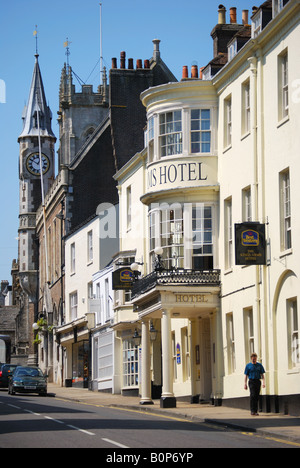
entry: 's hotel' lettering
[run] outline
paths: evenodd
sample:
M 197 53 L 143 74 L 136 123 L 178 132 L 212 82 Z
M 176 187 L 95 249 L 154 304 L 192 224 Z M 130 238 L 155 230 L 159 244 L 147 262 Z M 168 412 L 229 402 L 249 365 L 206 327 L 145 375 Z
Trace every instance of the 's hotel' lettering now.
M 158 168 L 154 168 L 149 170 L 148 175 L 148 187 L 151 188 L 155 187 L 158 185 L 170 184 L 174 184 L 178 182 L 184 182 L 203 181 L 207 180 L 207 176 L 204 177 L 202 169 L 202 162 L 197 163 L 195 162 L 188 163 L 182 163 L 166 165 L 163 165 Z

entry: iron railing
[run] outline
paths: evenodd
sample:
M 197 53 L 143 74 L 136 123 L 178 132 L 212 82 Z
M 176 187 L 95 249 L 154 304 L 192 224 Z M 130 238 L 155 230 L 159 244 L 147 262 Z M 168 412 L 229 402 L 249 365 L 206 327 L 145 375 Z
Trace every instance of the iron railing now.
M 215 269 L 213 270 L 197 270 L 177 269 L 172 270 L 154 271 L 148 275 L 134 282 L 132 290 L 132 300 L 149 291 L 157 286 L 164 285 L 202 286 L 220 286 L 220 270 Z

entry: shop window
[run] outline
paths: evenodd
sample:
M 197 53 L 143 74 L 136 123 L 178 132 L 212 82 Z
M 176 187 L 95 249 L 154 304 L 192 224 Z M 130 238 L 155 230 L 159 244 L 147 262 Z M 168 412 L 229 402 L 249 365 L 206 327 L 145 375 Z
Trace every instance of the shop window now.
M 89 368 L 89 341 L 81 341 L 77 343 L 73 343 L 72 348 L 72 385 L 75 387 L 88 388 Z

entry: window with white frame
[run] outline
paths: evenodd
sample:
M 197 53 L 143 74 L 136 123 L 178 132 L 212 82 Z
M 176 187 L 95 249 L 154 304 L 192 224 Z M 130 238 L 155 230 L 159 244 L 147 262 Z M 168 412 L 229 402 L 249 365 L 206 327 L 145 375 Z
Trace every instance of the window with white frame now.
M 128 186 L 126 192 L 127 218 L 127 230 L 129 230 L 131 229 L 132 217 L 132 193 L 131 186 Z
M 273 17 L 277 16 L 283 8 L 285 5 L 289 0 L 273 0 Z
M 231 145 L 232 143 L 232 100 L 230 95 L 229 97 L 224 100 L 224 146 L 225 148 Z
M 254 333 L 253 307 L 249 307 L 251 308 L 245 308 L 244 311 L 244 321 L 245 343 L 245 357 L 246 361 L 249 360 L 250 355 L 255 352 Z
M 230 198 L 226 200 L 225 199 L 224 210 L 224 221 L 225 237 L 224 235 L 225 241 L 225 268 L 228 269 L 232 267 L 233 257 L 233 235 L 232 230 L 233 232 L 232 225 L 232 199 Z
M 286 49 L 285 51 L 278 56 L 278 117 L 279 121 L 283 119 L 288 116 L 289 112 L 289 97 L 288 74 L 288 53 Z
M 109 283 L 109 279 L 107 278 L 105 278 L 105 321 L 108 321 L 110 318 L 110 304 Z
M 189 203 L 183 204 L 175 203 L 170 205 L 164 203 L 160 205 L 156 204 L 150 207 L 149 216 L 150 258 L 150 264 L 153 268 L 155 260 L 155 255 L 154 251 L 156 247 L 161 247 L 163 251 L 162 258 L 165 269 L 180 268 L 185 268 L 199 270 L 208 270 L 213 269 L 213 241 L 214 237 L 213 226 L 213 208 L 210 204 L 199 203 L 195 204 Z
M 230 45 L 228 48 L 228 60 L 231 61 L 237 53 L 237 39 L 235 39 Z
M 297 298 L 287 299 L 287 313 L 288 335 L 288 350 L 289 368 L 297 367 L 300 366 L 300 352 L 299 329 L 299 323 L 297 302 Z
M 182 152 L 182 113 L 180 109 L 175 111 L 171 111 L 166 113 L 160 114 L 159 119 L 159 130 L 160 152 L 160 156 L 163 157 L 172 155 L 181 154 Z
M 139 382 L 139 367 L 138 369 L 139 358 L 138 347 L 134 345 L 133 340 L 123 340 L 123 387 L 129 387 L 138 386 Z
M 280 188 L 281 198 L 280 202 L 281 204 L 280 208 L 281 218 L 281 250 L 287 250 L 292 248 L 292 234 L 291 211 L 290 183 L 290 174 L 289 170 L 284 170 L 280 175 Z
M 75 243 L 72 243 L 70 247 L 70 264 L 71 274 L 75 273 L 76 260 L 75 255 Z
M 226 320 L 227 342 L 227 346 L 228 368 L 228 373 L 231 374 L 235 372 L 236 366 L 235 344 L 234 326 L 233 313 L 228 313 L 226 316 Z
M 71 294 L 70 295 L 70 317 L 71 321 L 75 320 L 77 318 L 78 304 L 78 296 L 77 291 Z
M 251 191 L 251 187 L 248 187 L 242 190 L 242 218 L 244 222 L 251 222 L 252 220 L 252 202 Z
M 247 135 L 250 131 L 250 127 L 251 123 L 250 118 L 250 82 L 249 80 L 242 84 L 242 135 Z
M 148 121 L 148 160 L 149 162 L 153 162 L 154 158 L 154 117 L 150 117 Z
M 191 109 L 191 153 L 211 153 L 211 113 L 210 109 Z
M 259 35 L 262 30 L 262 10 L 259 10 L 252 18 L 252 38 L 255 38 Z
M 91 263 L 93 260 L 93 231 L 89 231 L 87 234 L 87 259 L 88 263 Z

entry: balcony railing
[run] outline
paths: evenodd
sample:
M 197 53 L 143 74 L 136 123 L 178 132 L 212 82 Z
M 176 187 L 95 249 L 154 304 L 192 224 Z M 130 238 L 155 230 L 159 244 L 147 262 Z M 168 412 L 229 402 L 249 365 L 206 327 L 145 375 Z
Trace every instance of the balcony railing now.
M 173 286 L 171 285 L 194 286 L 220 286 L 220 270 L 194 270 L 179 269 L 173 270 L 154 271 L 140 280 L 135 281 L 132 290 L 132 300 L 158 286 L 165 285 Z

